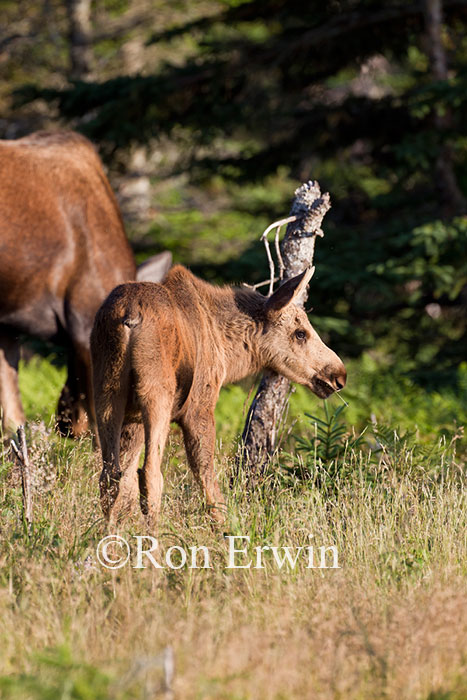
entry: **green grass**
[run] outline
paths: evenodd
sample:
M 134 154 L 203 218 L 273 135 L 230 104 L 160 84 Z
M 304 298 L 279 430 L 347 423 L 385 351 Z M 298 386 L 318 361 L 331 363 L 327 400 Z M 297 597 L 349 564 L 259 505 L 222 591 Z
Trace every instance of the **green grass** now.
M 467 696 L 467 513 L 464 452 L 459 427 L 465 416 L 464 369 L 459 373 L 459 388 L 431 394 L 373 366 L 369 358 L 349 364 L 348 408 L 338 416 L 345 429 L 329 438 L 345 447 L 348 435 L 360 432 L 376 414 L 385 450 L 374 452 L 375 436 L 368 427 L 362 443 L 338 453 L 338 469 L 332 470 L 323 450 L 300 450 L 294 434 L 310 439 L 316 430 L 305 412 L 324 418 L 322 402 L 300 390 L 293 395 L 285 449 L 251 494 L 242 474 L 229 491 L 236 437 L 244 419 L 246 388 L 238 386 L 224 388 L 217 410 L 218 433 L 217 466 L 228 503 L 228 533 L 250 537 L 246 557 L 255 557 L 256 546 L 337 546 L 340 569 L 307 569 L 303 560 L 293 569 L 275 567 L 272 549 L 264 552 L 264 569 L 226 569 L 227 543 L 206 517 L 201 496 L 188 471 L 177 431 L 171 435 L 164 462 L 165 488 L 159 531 L 159 562 L 170 546 L 208 546 L 212 559 L 212 569 L 104 569 L 96 559 L 96 545 L 107 532 L 98 503 L 99 460 L 88 439 L 73 443 L 30 426 L 31 457 L 38 475 L 34 504 L 35 524 L 29 536 L 23 525 L 20 485 L 6 457 L 0 467 L 1 530 L 0 559 L 0 698 L 19 700 L 121 700 L 166 697 L 167 655 L 172 649 L 175 661 L 173 697 L 184 699 L 351 699 L 464 700 Z M 22 391 L 29 391 L 28 417 L 49 417 L 60 392 L 61 375 L 45 360 L 21 366 Z M 148 530 L 137 512 L 118 531 L 129 541 Z M 289 471 L 284 467 L 299 464 L 310 469 L 308 477 Z M 332 488 L 320 477 L 332 473 Z M 329 405 L 332 414 L 340 403 L 336 397 Z M 457 431 L 457 440 L 443 439 Z
M 48 424 L 54 415 L 60 393 L 66 379 L 66 368 L 55 365 L 55 355 L 45 359 L 37 354 L 27 363 L 21 360 L 19 371 L 19 382 L 22 401 L 27 417 L 31 420 L 42 419 Z

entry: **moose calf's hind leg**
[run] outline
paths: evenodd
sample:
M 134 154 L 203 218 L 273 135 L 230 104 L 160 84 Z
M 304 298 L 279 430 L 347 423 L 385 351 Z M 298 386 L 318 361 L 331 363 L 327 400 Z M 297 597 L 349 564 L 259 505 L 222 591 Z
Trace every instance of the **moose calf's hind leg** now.
M 105 517 L 108 521 L 112 520 L 114 505 L 118 497 L 119 493 L 121 473 L 118 465 L 118 461 L 114 458 L 113 452 L 110 456 L 108 453 L 104 459 L 104 467 L 101 473 L 99 482 L 101 507 Z
M 138 472 L 139 460 L 144 441 L 143 426 L 140 424 L 130 423 L 132 424 L 124 424 L 121 431 L 120 444 L 120 452 L 119 465 L 121 473 L 121 477 L 119 482 L 117 495 L 112 507 L 112 520 L 126 515 L 130 513 L 138 500 Z
M 113 411 L 111 416 L 104 422 L 99 420 L 99 437 L 101 446 L 103 467 L 99 480 L 101 505 L 105 518 L 110 521 L 113 512 L 113 508 L 119 493 L 121 475 L 120 464 L 120 437 L 123 419 L 123 406 L 121 411 Z

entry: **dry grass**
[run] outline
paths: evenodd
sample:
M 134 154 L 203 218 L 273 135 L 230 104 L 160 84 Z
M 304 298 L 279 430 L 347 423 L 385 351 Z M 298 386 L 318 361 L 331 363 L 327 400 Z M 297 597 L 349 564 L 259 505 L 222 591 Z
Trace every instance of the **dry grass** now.
M 226 542 L 204 517 L 200 496 L 185 468 L 183 456 L 176 442 L 171 443 L 166 462 L 166 490 L 159 536 L 163 549 L 174 544 L 209 546 L 214 567 L 209 570 L 137 570 L 128 566 L 111 573 L 95 561 L 95 547 L 105 531 L 97 501 L 98 464 L 88 441 L 75 445 L 36 434 L 36 456 L 41 445 L 58 470 L 54 490 L 36 494 L 34 535 L 28 540 L 21 521 L 21 493 L 8 481 L 6 462 L 0 480 L 2 503 L 0 565 L 0 697 L 21 699 L 72 698 L 87 699 L 164 697 L 159 655 L 170 645 L 175 657 L 174 697 L 182 699 L 255 699 L 303 698 L 460 700 L 467 697 L 466 491 L 459 467 L 453 463 L 435 476 L 389 464 L 363 468 L 358 455 L 349 457 L 353 471 L 327 499 L 315 488 L 286 485 L 277 468 L 249 499 L 241 482 L 230 495 L 229 533 L 251 536 L 252 545 L 305 545 L 311 532 L 315 546 L 337 544 L 341 569 L 279 571 L 268 557 L 265 570 L 226 569 Z M 137 516 L 120 531 L 126 538 L 147 532 Z M 220 455 L 219 470 L 226 481 L 231 466 L 227 457 Z

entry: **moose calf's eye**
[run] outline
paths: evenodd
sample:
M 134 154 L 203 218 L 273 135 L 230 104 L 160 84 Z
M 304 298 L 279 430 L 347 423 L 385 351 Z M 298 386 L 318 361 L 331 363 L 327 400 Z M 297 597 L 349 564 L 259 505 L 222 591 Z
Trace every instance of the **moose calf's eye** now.
M 306 340 L 306 332 L 303 330 L 297 330 L 296 329 L 295 334 L 296 339 L 301 341 Z

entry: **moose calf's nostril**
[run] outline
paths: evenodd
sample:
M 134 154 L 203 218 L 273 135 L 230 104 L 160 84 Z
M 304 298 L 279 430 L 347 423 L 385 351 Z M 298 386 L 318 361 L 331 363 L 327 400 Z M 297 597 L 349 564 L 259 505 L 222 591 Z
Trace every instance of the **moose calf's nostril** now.
M 345 373 L 338 376 L 335 376 L 333 382 L 335 387 L 337 391 L 343 389 L 346 383 L 346 375 Z

